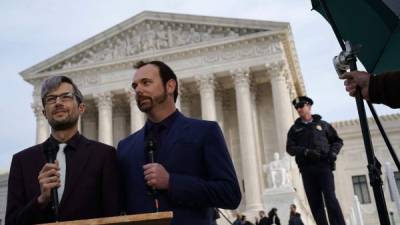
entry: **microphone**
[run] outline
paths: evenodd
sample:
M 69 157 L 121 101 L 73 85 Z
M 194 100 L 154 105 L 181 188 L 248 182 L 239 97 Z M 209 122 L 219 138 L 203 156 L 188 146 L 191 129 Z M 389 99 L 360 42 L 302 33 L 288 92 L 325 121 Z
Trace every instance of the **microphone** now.
M 154 133 L 150 131 L 146 138 L 145 145 L 145 151 L 147 154 L 147 162 L 150 163 L 154 163 L 155 161 L 156 144 L 156 140 L 153 134 Z M 151 194 L 154 200 L 156 212 L 160 211 L 159 210 L 159 206 L 158 193 L 155 187 L 150 187 L 151 189 Z
M 58 149 L 59 151 L 59 146 L 57 142 L 57 141 L 52 138 L 50 138 L 43 144 L 45 157 L 46 157 L 46 161 L 49 163 L 54 163 L 56 156 Z M 58 221 L 59 219 L 59 202 L 57 188 L 52 188 L 51 193 L 52 204 L 52 208 L 54 212 L 55 220 Z
M 150 163 L 154 163 L 155 161 L 154 157 L 155 159 L 156 146 L 156 142 L 155 138 L 153 134 L 153 132 L 149 132 L 149 134 L 147 135 L 145 147 L 147 155 L 147 162 Z

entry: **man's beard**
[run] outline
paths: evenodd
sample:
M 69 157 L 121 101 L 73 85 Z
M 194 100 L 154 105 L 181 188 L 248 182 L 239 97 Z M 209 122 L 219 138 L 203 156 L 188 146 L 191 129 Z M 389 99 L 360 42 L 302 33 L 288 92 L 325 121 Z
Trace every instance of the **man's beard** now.
M 161 95 L 160 95 L 153 98 L 146 96 L 139 96 L 137 99 L 137 105 L 140 111 L 144 112 L 146 113 L 151 111 L 156 104 L 161 104 L 167 100 L 167 96 L 168 96 L 165 90 L 164 91 Z M 149 100 L 149 103 L 146 103 L 142 105 L 141 106 L 140 102 L 146 99 Z
M 79 116 L 73 116 L 71 115 L 61 121 L 56 121 L 58 120 L 51 119 L 48 121 L 51 127 L 54 131 L 60 131 L 69 129 L 75 126 L 77 123 L 79 119 Z

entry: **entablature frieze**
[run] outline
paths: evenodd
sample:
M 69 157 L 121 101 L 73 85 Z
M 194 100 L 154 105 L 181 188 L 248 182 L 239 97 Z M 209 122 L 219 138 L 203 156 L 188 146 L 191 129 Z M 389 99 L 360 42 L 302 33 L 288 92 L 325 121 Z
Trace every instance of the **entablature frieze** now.
M 246 37 L 236 40 L 225 40 L 221 42 L 214 42 L 204 45 L 200 45 L 189 48 L 173 48 L 169 51 L 163 52 L 153 52 L 134 56 L 107 62 L 102 62 L 70 68 L 39 72 L 41 73 L 25 74 L 23 75 L 26 80 L 57 74 L 69 74 L 86 72 L 89 73 L 93 71 L 97 73 L 99 72 L 126 69 L 131 69 L 136 62 L 140 60 L 161 60 L 167 62 L 173 62 L 177 65 L 173 69 L 184 69 L 183 67 L 194 66 L 192 67 L 226 62 L 234 60 L 239 60 L 245 58 L 249 58 L 263 56 L 269 56 L 279 54 L 283 54 L 283 46 L 280 41 L 285 37 L 285 32 L 276 32 L 270 33 L 266 33 L 250 35 L 254 37 Z
M 163 55 L 153 55 L 152 57 L 144 58 L 144 60 L 160 60 L 164 61 L 170 65 L 178 75 L 180 79 L 186 80 L 186 76 L 192 77 L 196 74 L 212 73 L 216 71 L 228 71 L 240 65 L 244 65 L 250 67 L 256 63 L 261 64 L 271 61 L 282 59 L 283 55 L 283 47 L 280 41 L 281 35 L 278 34 L 274 36 L 262 37 L 240 42 L 229 43 L 198 49 L 193 49 L 186 51 Z M 136 59 L 131 61 L 122 62 L 115 64 L 109 64 L 97 67 L 49 72 L 35 75 L 36 79 L 28 80 L 35 86 L 34 90 L 37 95 L 40 92 L 39 87 L 43 79 L 53 75 L 65 75 L 71 77 L 84 94 L 90 94 L 91 91 L 102 87 L 118 87 L 124 88 L 131 79 L 134 72 L 133 65 L 140 59 Z
M 222 39 L 232 38 L 268 31 L 268 28 L 253 28 L 216 25 L 208 24 L 199 24 L 184 22 L 159 21 L 150 19 L 145 20 L 112 34 L 104 34 L 103 38 L 99 37 L 88 47 L 81 49 L 73 55 L 40 72 L 45 72 L 70 68 L 78 66 L 119 59 L 148 52 L 155 52 L 177 47 L 195 45 L 199 43 L 205 43 Z

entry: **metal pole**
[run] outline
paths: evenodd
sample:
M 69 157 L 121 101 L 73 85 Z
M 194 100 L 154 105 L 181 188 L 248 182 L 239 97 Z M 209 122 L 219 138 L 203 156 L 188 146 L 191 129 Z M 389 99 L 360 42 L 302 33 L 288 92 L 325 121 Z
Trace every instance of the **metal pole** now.
M 380 222 L 381 225 L 390 225 L 390 222 L 386 204 L 382 187 L 383 183 L 381 177 L 381 165 L 375 156 L 371 140 L 365 108 L 360 88 L 357 88 L 356 95 L 355 96 L 362 134 L 365 148 L 367 157 L 368 165 L 367 167 L 369 172 L 370 184 L 372 187 L 374 195 Z M 350 64 L 350 71 L 356 71 L 357 69 L 356 60 L 354 59 Z
M 367 101 L 368 105 L 376 123 L 384 140 L 393 159 L 398 171 L 400 171 L 400 163 L 398 158 L 387 136 L 377 114 L 371 102 Z
M 233 225 L 233 224 L 222 211 L 221 212 L 219 208 L 215 208 L 224 218 L 229 224 Z

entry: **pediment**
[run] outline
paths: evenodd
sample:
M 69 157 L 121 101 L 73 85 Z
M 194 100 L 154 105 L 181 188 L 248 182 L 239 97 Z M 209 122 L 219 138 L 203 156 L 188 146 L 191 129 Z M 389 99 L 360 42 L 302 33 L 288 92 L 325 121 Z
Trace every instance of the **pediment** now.
M 58 54 L 22 72 L 21 75 L 30 74 L 35 74 L 66 69 L 100 63 L 105 63 L 142 54 L 153 53 L 179 47 L 196 45 L 202 43 L 212 42 L 225 39 L 232 39 L 260 32 L 282 30 L 288 27 L 288 23 L 264 21 L 200 16 L 145 11 L 89 39 Z

